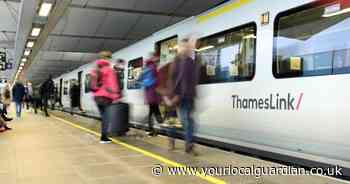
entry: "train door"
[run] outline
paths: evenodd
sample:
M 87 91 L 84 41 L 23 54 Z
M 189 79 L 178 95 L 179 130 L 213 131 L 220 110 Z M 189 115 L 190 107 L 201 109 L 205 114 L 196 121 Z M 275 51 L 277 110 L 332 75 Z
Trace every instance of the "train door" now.
M 59 84 L 59 102 L 61 106 L 62 104 L 62 94 L 63 84 L 63 80 L 61 77 Z
M 81 72 L 78 72 L 78 84 L 80 93 L 78 94 L 80 94 L 79 101 L 79 105 L 81 105 L 81 98 L 82 94 L 81 96 L 82 92 L 82 75 L 83 71 L 79 71 Z

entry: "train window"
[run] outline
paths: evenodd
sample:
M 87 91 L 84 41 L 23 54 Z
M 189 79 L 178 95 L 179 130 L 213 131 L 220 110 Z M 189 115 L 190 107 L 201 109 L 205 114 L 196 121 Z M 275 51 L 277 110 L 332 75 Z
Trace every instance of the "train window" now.
M 64 88 L 63 95 L 68 95 L 68 85 L 69 81 L 64 81 Z
M 168 62 L 174 59 L 177 53 L 177 36 L 175 36 L 168 39 L 160 41 L 157 44 L 159 49 L 160 57 L 160 63 L 163 63 Z
M 140 89 L 141 87 L 141 85 L 139 81 L 138 81 L 140 76 L 142 72 L 143 64 L 143 57 L 139 58 L 129 61 L 128 66 L 128 77 L 127 88 L 130 89 Z
M 85 93 L 89 93 L 90 91 L 90 87 L 89 89 L 90 84 L 89 86 L 91 78 L 90 74 L 86 74 L 85 77 L 85 86 L 84 84 L 85 88 L 84 86 L 85 92 Z
M 298 77 L 309 76 L 328 75 L 344 73 L 350 73 L 350 11 L 344 11 L 344 5 L 329 1 L 319 1 L 319 2 L 285 12 L 278 15 L 275 21 L 274 48 L 273 75 L 277 78 Z
M 252 80 L 255 72 L 256 50 L 256 23 L 253 23 L 235 28 L 201 39 L 199 43 L 199 48 L 197 49 L 198 57 L 201 63 L 201 71 L 200 84 L 220 83 L 225 82 L 245 81 Z

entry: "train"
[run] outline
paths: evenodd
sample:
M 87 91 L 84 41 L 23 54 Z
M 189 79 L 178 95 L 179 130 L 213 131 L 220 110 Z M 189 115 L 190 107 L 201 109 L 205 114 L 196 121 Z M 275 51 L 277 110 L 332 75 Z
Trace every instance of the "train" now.
M 135 80 L 142 71 L 144 61 L 155 48 L 159 51 L 161 64 L 170 61 L 176 54 L 177 42 L 193 32 L 199 35 L 200 45 L 196 51 L 201 55 L 201 71 L 195 115 L 198 124 L 196 137 L 218 144 L 222 144 L 232 149 L 242 149 L 266 157 L 289 162 L 302 163 L 307 166 L 320 165 L 340 166 L 346 169 L 350 168 L 350 142 L 346 141 L 350 138 L 350 102 L 350 94 L 347 90 L 350 82 L 350 4 L 348 0 L 297 0 L 289 1 L 271 0 L 267 1 L 247 0 L 234 0 L 170 26 L 114 53 L 113 60 L 121 58 L 127 61 L 123 74 L 123 101 L 132 105 L 131 124 L 140 124 L 147 118 L 148 108 L 144 102 L 143 89 Z M 91 94 L 86 87 L 89 72 L 95 67 L 94 61 L 54 79 L 64 106 L 68 108 L 71 105 L 68 92 L 70 79 L 78 79 L 81 87 L 81 103 L 83 108 L 94 115 L 99 116 Z

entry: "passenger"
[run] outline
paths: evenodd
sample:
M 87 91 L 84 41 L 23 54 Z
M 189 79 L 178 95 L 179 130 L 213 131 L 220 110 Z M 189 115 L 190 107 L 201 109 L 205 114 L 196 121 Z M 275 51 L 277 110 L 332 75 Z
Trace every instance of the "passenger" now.
M 79 108 L 79 109 L 82 113 L 84 112 L 81 106 L 80 101 L 80 86 L 78 84 L 77 80 L 74 79 L 72 82 L 72 86 L 71 86 L 69 94 L 70 94 L 71 104 L 71 115 L 73 115 L 74 108 Z
M 12 92 L 12 100 L 15 102 L 16 106 L 16 117 L 19 118 L 21 117 L 22 104 L 25 97 L 25 88 L 21 82 L 17 81 L 13 87 Z
M 149 59 L 145 61 L 145 68 L 143 73 L 141 77 L 143 81 L 143 84 L 145 92 L 145 98 L 146 102 L 149 106 L 148 122 L 149 132 L 149 136 L 156 136 L 157 134 L 153 126 L 153 119 L 152 121 L 153 114 L 159 124 L 163 123 L 163 119 L 160 112 L 159 107 L 160 102 L 161 100 L 160 96 L 156 90 L 158 83 L 157 61 L 159 61 L 159 57 L 155 56 L 152 52 Z
M 33 98 L 32 102 L 33 100 L 33 105 L 34 113 L 37 114 L 37 109 L 40 107 L 42 110 L 42 102 L 39 91 L 38 89 L 33 89 Z
M 33 91 L 32 84 L 28 81 L 27 80 L 26 89 L 26 100 L 27 110 L 29 110 L 29 108 L 32 104 Z
M 0 125 L 1 123 L 0 127 L 0 131 L 1 133 L 1 129 L 6 130 L 10 130 L 12 129 L 8 127 L 6 123 L 8 121 L 12 121 L 13 119 L 6 116 L 7 112 L 6 111 L 6 106 L 4 102 L 3 102 L 3 98 L 4 99 L 6 99 L 1 96 L 3 95 L 0 95 L 0 99 L 1 99 L 2 99 L 2 100 L 0 100 L 0 122 L 1 122 Z
M 6 114 L 7 116 L 8 112 L 7 114 L 7 110 L 10 106 L 11 102 L 11 93 L 10 89 L 9 84 L 5 84 L 7 85 L 4 87 L 2 96 L 2 98 L 3 96 L 2 101 L 4 105 L 3 111 L 5 115 Z
M 172 93 L 173 97 L 170 99 L 165 98 L 166 104 L 170 106 L 177 106 L 179 110 L 180 120 L 183 125 L 185 133 L 185 139 L 186 143 L 185 152 L 190 154 L 197 155 L 197 154 L 194 150 L 194 141 L 193 136 L 195 129 L 195 123 L 193 118 L 192 113 L 194 109 L 194 101 L 196 94 L 196 86 L 198 82 L 199 72 L 199 65 L 196 61 L 196 57 L 194 51 L 196 44 L 196 39 L 192 38 L 186 38 L 181 41 L 179 47 L 178 55 L 175 57 L 171 72 L 173 85 Z M 174 146 L 176 140 L 172 140 L 170 143 L 171 146 Z
M 94 97 L 96 103 L 102 119 L 101 136 L 100 143 L 104 144 L 111 143 L 111 141 L 108 137 L 108 133 L 109 123 L 108 115 L 106 113 L 106 108 L 114 102 L 116 102 L 121 98 L 120 91 L 115 73 L 112 68 L 110 62 L 111 57 L 112 59 L 112 53 L 109 51 L 103 51 L 99 53 L 100 59 L 96 61 L 96 68 L 90 73 L 91 79 L 91 89 L 93 93 Z
M 48 102 L 53 94 L 54 92 L 54 83 L 50 74 L 49 77 L 41 86 L 40 89 L 40 93 L 42 102 L 42 106 L 46 117 L 49 117 L 48 111 L 47 110 L 48 106 Z

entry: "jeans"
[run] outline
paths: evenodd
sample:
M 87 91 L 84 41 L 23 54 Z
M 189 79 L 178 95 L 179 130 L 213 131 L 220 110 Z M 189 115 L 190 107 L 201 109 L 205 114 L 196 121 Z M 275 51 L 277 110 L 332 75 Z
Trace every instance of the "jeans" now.
M 108 117 L 106 113 L 106 107 L 107 109 L 108 105 L 101 104 L 97 104 L 98 109 L 100 113 L 102 121 L 101 130 L 101 138 L 102 136 L 104 138 L 108 136 L 108 127 L 109 129 Z
M 180 120 L 183 126 L 185 132 L 184 133 L 185 137 L 186 145 L 192 144 L 194 142 L 193 140 L 193 136 L 195 129 L 195 123 L 192 117 L 192 115 L 194 104 L 193 100 L 182 99 L 179 106 Z M 170 128 L 168 131 L 170 137 L 174 137 L 175 135 L 176 129 L 174 128 Z
M 15 102 L 16 106 L 16 117 L 19 118 L 21 117 L 22 103 L 20 102 Z
M 49 117 L 47 116 L 49 116 L 47 108 L 48 108 L 48 98 L 45 98 L 45 96 L 42 100 L 42 107 L 45 114 L 45 116 Z

